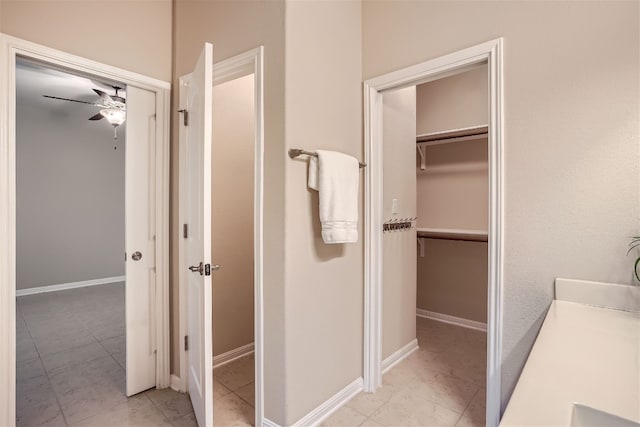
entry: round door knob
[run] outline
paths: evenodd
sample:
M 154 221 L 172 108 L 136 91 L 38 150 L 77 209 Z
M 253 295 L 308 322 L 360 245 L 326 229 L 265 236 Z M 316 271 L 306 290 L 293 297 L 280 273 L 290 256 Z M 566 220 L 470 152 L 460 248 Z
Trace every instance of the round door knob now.
M 132 259 L 135 261 L 141 260 L 142 256 L 141 252 L 137 251 L 132 254 Z

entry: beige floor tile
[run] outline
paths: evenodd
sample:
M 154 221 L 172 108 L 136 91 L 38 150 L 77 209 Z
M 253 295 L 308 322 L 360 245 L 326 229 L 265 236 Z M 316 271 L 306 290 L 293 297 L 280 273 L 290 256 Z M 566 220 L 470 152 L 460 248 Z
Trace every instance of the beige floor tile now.
M 107 339 L 125 335 L 126 333 L 126 329 L 124 321 L 116 323 L 105 323 L 97 326 L 89 327 L 89 329 L 95 338 L 99 341 L 103 341 Z
M 230 390 L 234 391 L 254 381 L 255 377 L 254 370 L 254 365 L 255 363 L 253 353 L 252 355 L 244 357 L 230 363 L 214 369 L 214 378 Z
M 220 383 L 214 378 L 213 383 L 214 399 L 225 395 L 231 393 L 231 390 L 230 390 L 226 387 Z
M 214 399 L 214 426 L 219 427 L 244 426 L 253 426 L 254 424 L 255 416 L 254 409 L 232 392 L 217 399 Z
M 16 362 L 25 362 L 35 360 L 40 357 L 35 345 L 32 339 L 28 336 L 26 337 L 17 337 L 16 342 Z
M 116 385 L 107 383 L 100 383 L 87 387 L 74 389 L 65 393 L 57 393 L 58 399 L 66 419 L 69 424 L 74 424 L 91 417 L 109 412 L 117 406 L 138 398 L 134 397 L 127 399 L 123 392 L 122 388 Z
M 95 341 L 91 343 L 80 347 L 72 348 L 56 353 L 46 355 L 42 355 L 42 361 L 47 372 L 52 372 L 58 369 L 70 366 L 74 366 L 78 364 L 106 357 L 108 354 L 100 344 Z
M 368 418 L 362 423 L 361 423 L 359 427 L 384 427 L 379 423 L 369 418 Z
M 25 381 L 27 380 L 45 375 L 45 370 L 40 359 L 39 358 L 33 360 L 25 361 L 21 361 L 17 362 L 16 367 L 16 378 L 17 382 Z
M 421 397 L 439 404 L 455 411 L 461 413 L 465 410 L 478 390 L 478 388 L 474 383 L 438 372 L 426 376 L 418 378 L 411 383 L 408 387 L 409 390 Z
M 44 407 L 41 405 L 32 409 L 34 410 L 21 414 L 17 414 L 16 419 L 16 427 L 65 427 L 67 426 L 62 413 L 57 403 L 53 402 L 48 406 Z
M 238 396 L 253 407 L 255 407 L 255 384 L 256 383 L 252 382 L 248 384 L 239 388 L 235 392 Z
M 121 352 L 112 354 L 112 356 L 122 368 L 126 370 L 126 352 L 125 351 Z
M 192 413 L 172 421 L 173 426 L 176 427 L 198 427 L 197 421 L 194 413 Z
M 485 390 L 479 390 L 473 398 L 470 404 L 466 409 L 461 418 L 455 426 L 470 427 L 484 427 L 486 420 L 486 394 Z
M 400 363 L 383 375 L 382 384 L 385 385 L 392 385 L 398 387 L 403 387 L 407 385 L 417 377 L 416 371 L 413 365 L 406 363 Z
M 30 333 L 37 345 L 39 341 L 53 336 L 60 337 L 71 337 L 75 336 L 86 335 L 87 330 L 80 322 L 74 319 L 67 319 L 43 318 L 41 322 L 33 323 L 27 319 L 27 323 Z
M 49 374 L 50 380 L 55 392 L 61 394 L 69 392 L 78 389 L 88 388 L 96 384 L 114 384 L 119 386 L 124 384 L 125 378 L 125 372 L 112 357 L 107 356 L 102 358 L 82 363 L 57 370 Z
M 346 406 L 351 408 L 367 416 L 369 416 L 384 404 L 390 400 L 393 396 L 401 390 L 399 386 L 387 384 L 382 386 L 374 393 L 361 392 L 347 403 Z
M 473 357 L 468 354 L 450 354 L 448 361 L 450 368 L 449 372 L 455 377 L 473 382 L 479 387 L 484 388 L 486 384 L 486 355 L 481 354 Z
M 144 393 L 145 396 L 149 398 L 168 419 L 172 420 L 180 418 L 193 412 L 193 408 L 188 394 L 184 393 L 180 393 L 168 388 L 166 389 L 153 389 Z
M 371 419 L 385 426 L 402 426 L 406 427 L 421 426 L 435 427 L 438 426 L 454 426 L 462 414 L 417 396 L 409 390 L 403 390 L 371 415 Z
M 69 426 L 80 427 L 148 427 L 155 426 L 162 427 L 164 426 L 169 427 L 172 425 L 169 421 L 151 401 L 144 397 L 131 398 L 125 402 L 110 408 L 104 408 L 104 410 L 90 417 L 84 419 L 78 422 L 70 422 Z
M 61 333 L 55 333 L 41 337 L 35 340 L 35 344 L 40 354 L 44 356 L 70 350 L 92 344 L 97 342 L 88 330 L 83 329 L 79 333 L 75 333 L 64 335 Z
M 320 426 L 329 427 L 349 427 L 358 426 L 368 418 L 361 413 L 344 405 L 343 407 L 330 416 L 330 417 L 320 424 Z
M 99 342 L 105 349 L 111 355 L 120 353 L 124 353 L 126 350 L 126 335 L 117 337 L 109 338 Z
M 53 391 L 46 376 L 40 376 L 16 384 L 16 427 L 54 426 L 65 426 L 64 420 L 54 392 Z

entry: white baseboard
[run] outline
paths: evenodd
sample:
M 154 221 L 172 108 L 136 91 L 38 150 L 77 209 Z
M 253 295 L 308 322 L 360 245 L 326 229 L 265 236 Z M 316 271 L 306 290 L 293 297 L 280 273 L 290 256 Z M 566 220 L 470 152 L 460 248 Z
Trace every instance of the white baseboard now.
M 326 419 L 345 404 L 352 398 L 363 390 L 363 386 L 364 382 L 362 377 L 360 377 L 344 388 L 292 425 L 292 427 L 312 427 L 316 426 Z
M 263 427 L 281 427 L 280 425 L 266 418 L 264 418 L 263 423 Z
M 416 316 L 430 319 L 463 327 L 480 331 L 487 332 L 487 324 L 485 323 L 475 321 L 461 318 L 449 315 L 443 314 L 421 309 L 416 309 Z
M 183 393 L 186 392 L 186 387 L 183 380 L 179 377 L 177 375 L 171 374 L 170 381 L 170 388 L 174 390 L 175 391 Z
M 249 355 L 254 353 L 254 342 L 240 347 L 213 357 L 213 368 L 216 368 L 222 366 L 238 359 Z
M 115 276 L 105 278 L 60 284 L 47 286 L 22 289 L 16 289 L 16 297 L 36 294 L 52 292 L 77 288 L 122 282 L 126 280 L 126 276 Z
M 386 372 L 399 363 L 415 351 L 418 350 L 418 342 L 416 338 L 383 360 L 382 365 L 382 374 L 386 373 Z

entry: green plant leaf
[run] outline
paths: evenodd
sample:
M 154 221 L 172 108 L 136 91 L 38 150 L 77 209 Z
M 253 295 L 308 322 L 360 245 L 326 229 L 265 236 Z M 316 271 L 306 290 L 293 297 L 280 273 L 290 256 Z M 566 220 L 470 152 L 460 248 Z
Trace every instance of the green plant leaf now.
M 640 246 L 640 242 L 636 243 L 636 244 L 632 246 L 630 244 L 630 246 L 627 252 L 627 256 L 634 248 L 635 250 L 635 248 Z

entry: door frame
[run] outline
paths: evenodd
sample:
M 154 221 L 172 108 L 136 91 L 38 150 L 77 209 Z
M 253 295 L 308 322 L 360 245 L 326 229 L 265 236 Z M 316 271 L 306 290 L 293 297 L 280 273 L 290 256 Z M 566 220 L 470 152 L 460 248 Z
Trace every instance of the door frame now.
M 254 340 L 255 364 L 255 426 L 262 426 L 264 422 L 264 392 L 263 291 L 263 238 L 264 194 L 264 54 L 264 46 L 259 47 L 214 64 L 213 86 L 254 73 L 254 106 L 255 128 L 254 181 Z M 179 290 L 180 376 L 171 375 L 171 388 L 180 391 L 186 391 L 188 376 L 187 371 L 188 357 L 181 339 L 188 335 L 187 302 L 187 267 L 182 227 L 186 219 L 186 192 L 184 188 L 186 184 L 186 149 L 185 145 L 187 128 L 180 117 L 179 126 L 179 223 L 177 238 L 179 242 Z M 183 90 L 188 84 L 190 73 L 179 78 L 179 109 L 183 109 L 187 102 L 187 92 Z
M 486 416 L 487 426 L 498 426 L 500 418 L 501 383 L 504 241 L 504 173 L 503 60 L 503 39 L 499 38 L 484 43 L 367 80 L 364 84 L 365 126 L 366 187 L 365 194 L 365 282 L 364 349 L 364 390 L 374 392 L 382 384 L 382 342 L 383 214 L 383 145 L 382 128 L 384 92 L 425 83 L 465 71 L 484 62 L 488 67 L 489 89 L 489 138 L 489 218 L 488 241 L 488 309 L 487 342 L 487 399 Z
M 155 162 L 156 172 L 155 180 L 156 184 L 156 245 L 155 249 L 156 279 L 156 305 L 155 309 L 157 356 L 156 385 L 160 389 L 170 385 L 169 301 L 169 127 L 170 83 L 94 61 L 4 34 L 0 33 L 0 237 L 0 312 L 4 314 L 0 318 L 0 425 L 15 425 L 16 376 L 16 259 L 15 255 L 16 235 L 16 61 L 17 55 L 100 77 L 118 81 L 156 93 L 156 142 L 157 146 Z

